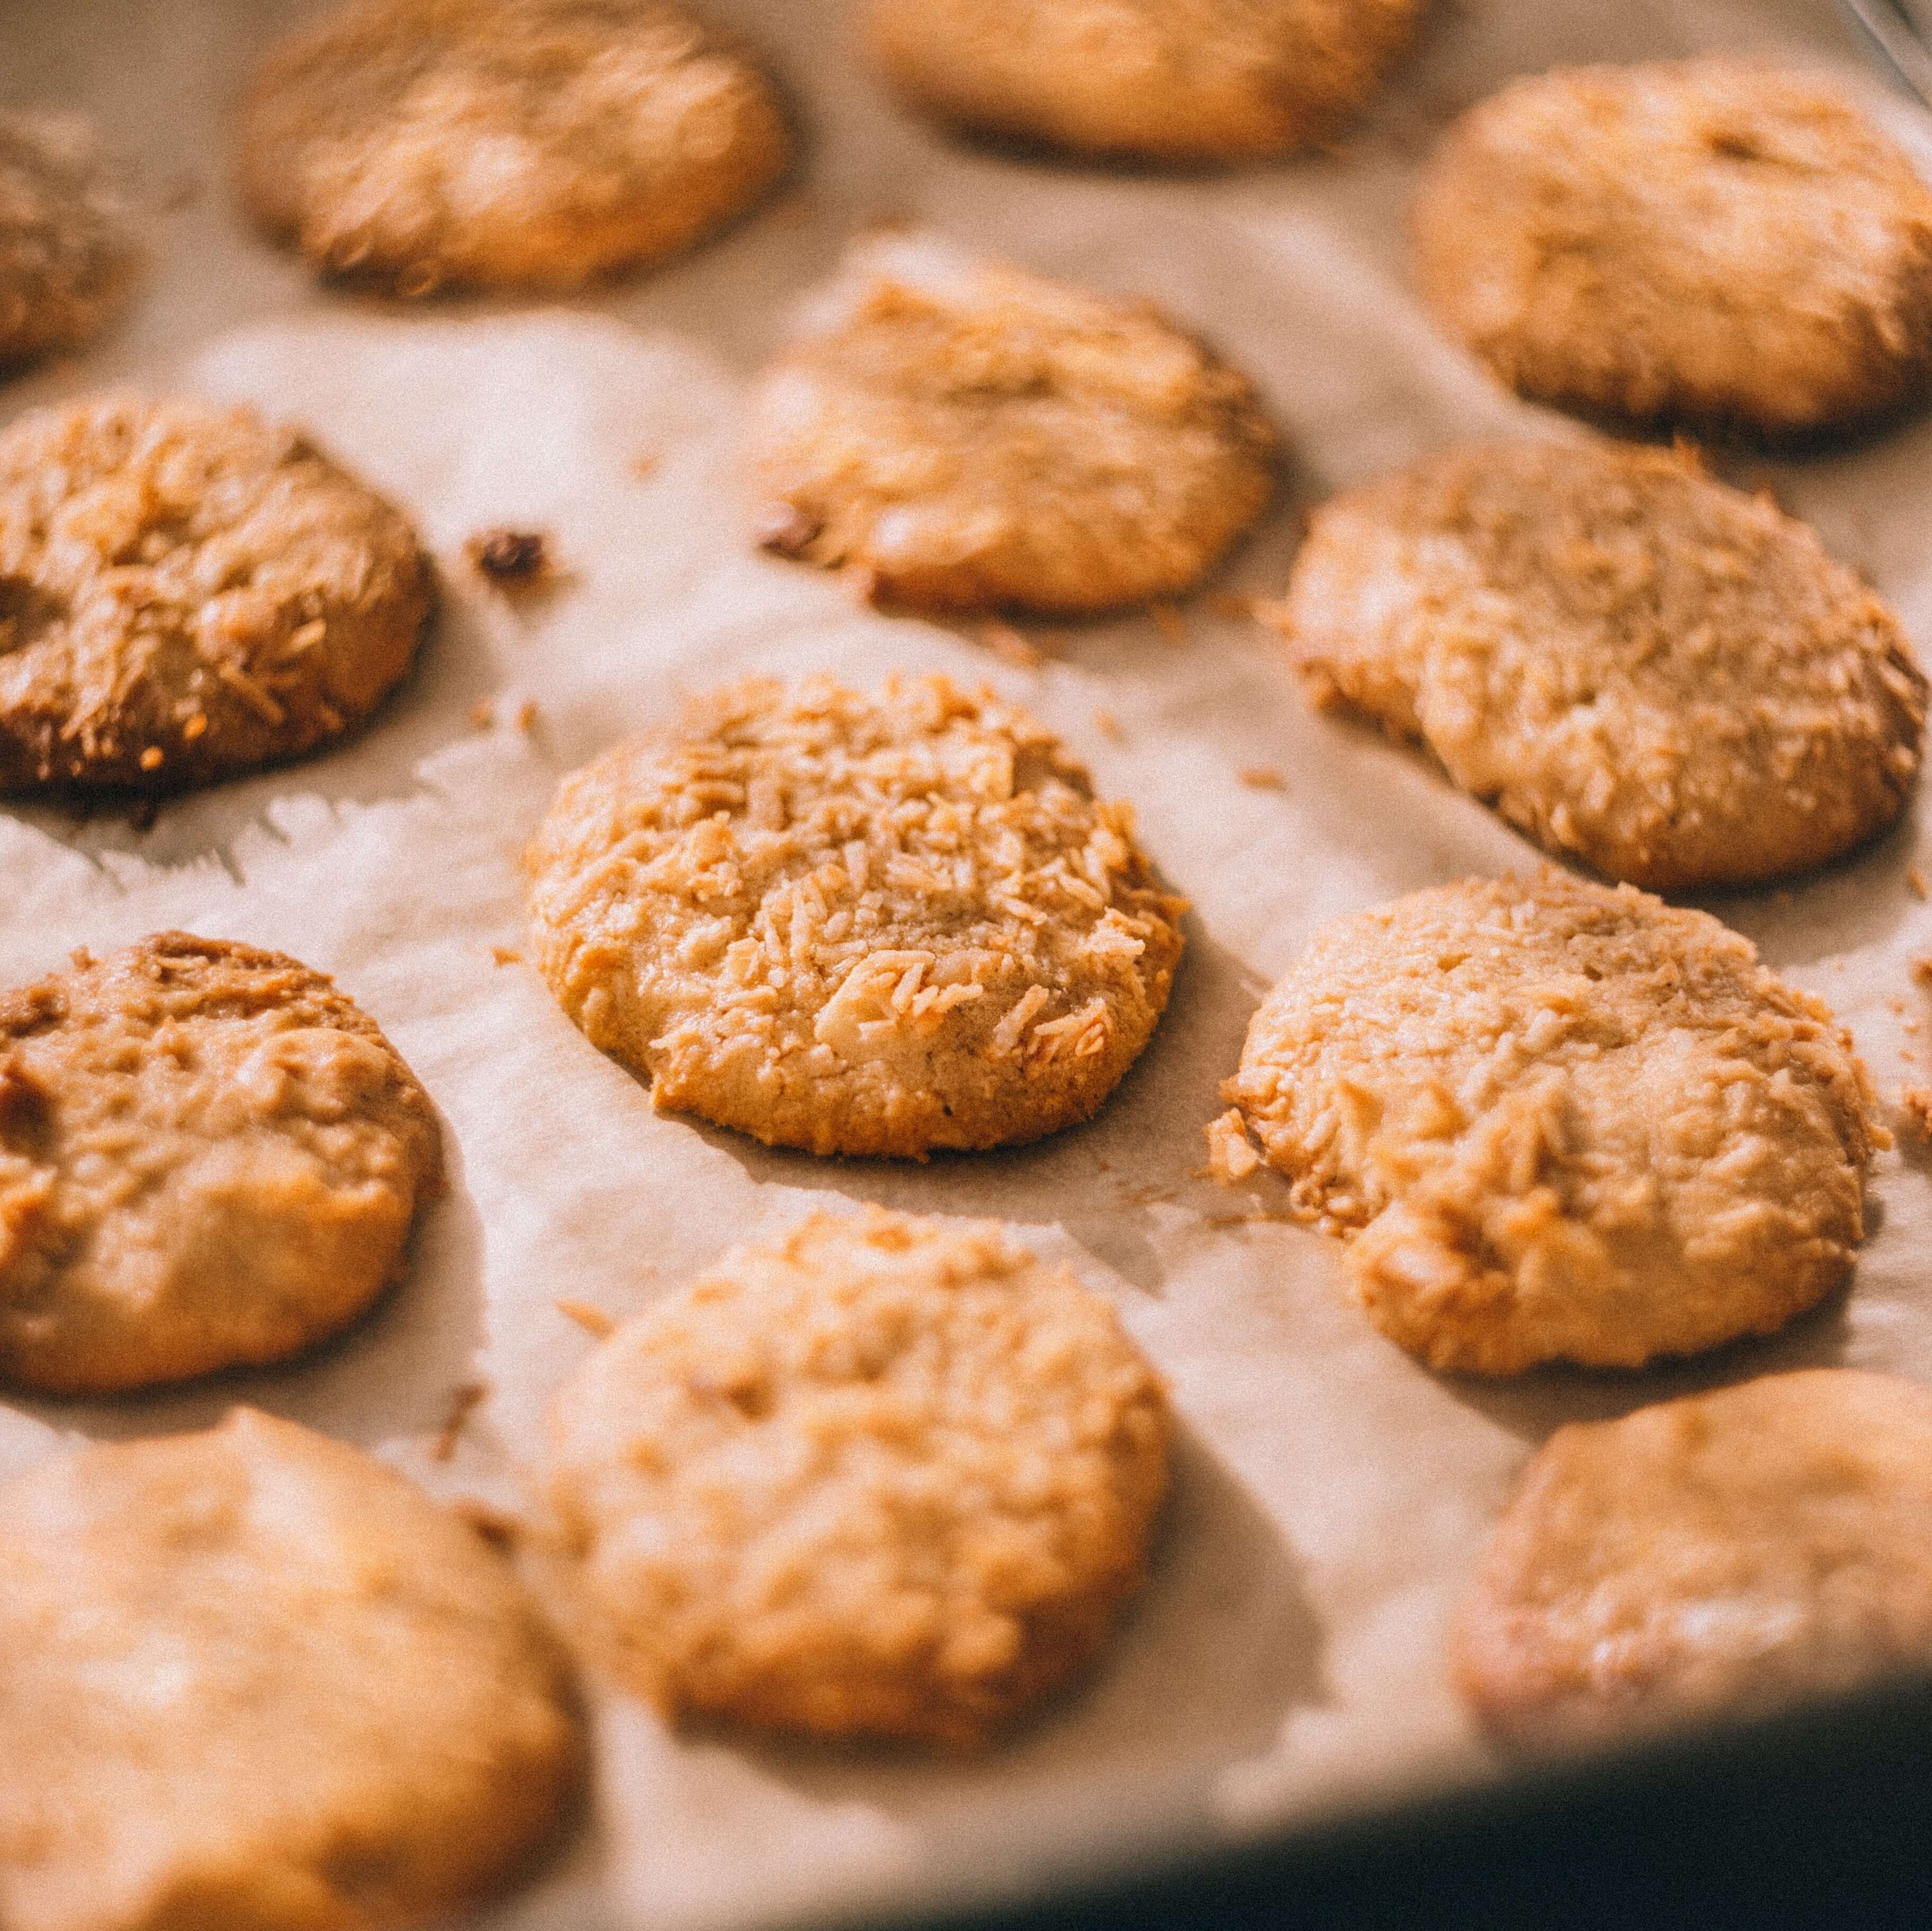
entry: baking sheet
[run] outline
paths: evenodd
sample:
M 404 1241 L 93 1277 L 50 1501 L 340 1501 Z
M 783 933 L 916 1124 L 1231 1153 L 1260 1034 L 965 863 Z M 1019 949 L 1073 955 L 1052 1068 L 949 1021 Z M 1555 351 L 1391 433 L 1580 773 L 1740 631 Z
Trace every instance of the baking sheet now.
M 866 613 L 829 578 L 749 553 L 741 539 L 734 445 L 741 386 L 858 226 L 903 217 L 1046 273 L 1159 301 L 1256 376 L 1293 448 L 1287 491 L 1218 587 L 1277 593 L 1306 504 L 1384 467 L 1473 435 L 1585 433 L 1504 395 L 1430 328 L 1406 281 L 1400 217 L 1419 158 L 1444 118 L 1511 74 L 1564 61 L 1761 45 L 1844 63 L 1847 43 L 1823 4 L 1444 4 L 1366 127 L 1332 157 L 1222 176 L 1172 177 L 1045 163 L 949 142 L 900 114 L 866 77 L 831 0 L 713 1 L 765 44 L 796 94 L 810 146 L 799 184 L 719 242 L 654 277 L 565 304 L 469 300 L 412 309 L 322 289 L 248 232 L 224 180 L 225 114 L 248 61 L 310 7 L 260 0 L 4 0 L 0 19 L 8 102 L 88 106 L 134 163 L 152 261 L 131 314 L 98 349 L 0 388 L 0 415 L 118 381 L 248 400 L 291 418 L 408 509 L 443 569 L 446 605 L 416 676 L 359 742 L 325 758 L 166 806 L 151 829 L 17 805 L 0 810 L 0 984 L 171 924 L 286 949 L 332 974 L 380 1021 L 442 1109 L 453 1187 L 422 1225 L 409 1282 L 345 1339 L 303 1364 L 113 1404 L 0 1404 L 0 1473 L 88 1438 L 201 1427 L 244 1399 L 379 1450 L 443 1494 L 514 1504 L 547 1394 L 590 1344 L 556 1299 L 628 1313 L 745 1239 L 858 1202 L 1006 1219 L 1110 1297 L 1172 1382 L 1186 1432 L 1151 1584 L 1092 1680 L 992 1755 L 961 1762 L 671 1735 L 640 1705 L 592 1685 L 599 1760 L 591 1814 L 538 1881 L 479 1920 L 493 1927 L 745 1927 L 1029 1892 L 1078 1871 L 1498 1777 L 1451 1699 L 1440 1659 L 1448 1614 L 1516 1470 L 1552 1427 L 1718 1381 L 1837 1362 L 1932 1377 L 1932 1303 L 1915 1261 L 1932 1226 L 1932 1155 L 1892 1103 L 1932 1060 L 1932 1003 L 1909 967 L 1932 943 L 1932 910 L 1909 886 L 1925 811 L 1852 862 L 1787 889 L 1711 904 L 1850 1024 L 1900 1133 L 1879 1165 L 1855 1291 L 1772 1341 L 1641 1377 L 1550 1372 L 1497 1385 L 1432 1376 L 1376 1335 L 1346 1297 L 1336 1247 L 1282 1219 L 1286 1188 L 1267 1174 L 1231 1192 L 1200 1177 L 1202 1136 L 1258 997 L 1324 919 L 1430 883 L 1532 862 L 1524 844 L 1415 758 L 1304 707 L 1269 633 L 1190 601 L 1178 642 L 1150 617 L 1030 633 L 1048 654 L 1034 670 L 1004 662 L 975 634 Z M 641 1085 L 588 1048 L 524 963 L 520 850 L 562 772 L 722 677 L 826 669 L 866 682 L 893 666 L 989 682 L 1045 718 L 1138 813 L 1144 842 L 1196 909 L 1169 1015 L 1099 1120 L 1032 1149 L 905 1166 L 812 1160 L 652 1112 Z M 1922 421 L 1858 448 L 1796 463 L 1721 456 L 1734 481 L 1766 484 L 1876 581 L 1932 655 L 1932 424 Z M 466 537 L 503 523 L 548 532 L 566 573 L 553 594 L 512 600 L 482 586 L 462 559 Z M 434 1452 L 459 1389 L 488 1387 L 446 1463 Z M 1850 69 L 1846 77 L 1924 156 L 1921 122 Z

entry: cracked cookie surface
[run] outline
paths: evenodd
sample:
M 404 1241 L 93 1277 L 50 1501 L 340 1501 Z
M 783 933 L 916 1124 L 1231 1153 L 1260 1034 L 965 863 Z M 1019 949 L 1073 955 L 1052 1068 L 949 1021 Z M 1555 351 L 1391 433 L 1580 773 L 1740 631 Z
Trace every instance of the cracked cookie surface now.
M 440 1132 L 427 1095 L 374 1024 L 325 977 L 286 957 L 239 944 L 166 932 L 0 997 L 0 1377 L 20 1385 L 68 1393 L 121 1390 L 288 1357 L 344 1326 L 400 1275 L 416 1207 L 441 1188 Z
M 1437 1369 L 1504 1375 L 1550 1360 L 1624 1367 L 1774 1330 L 1844 1282 L 1863 1231 L 1863 1177 L 1874 1146 L 1886 1142 L 1867 1073 L 1824 1004 L 1763 968 L 1749 943 L 1704 913 L 1673 909 L 1630 886 L 1604 887 L 1550 870 L 1528 881 L 1471 879 L 1419 892 L 1325 925 L 1256 1012 L 1228 1093 L 1274 1165 L 1291 1178 L 1296 1210 L 1349 1239 L 1346 1265 L 1371 1320 Z
M 1905 154 L 1826 82 L 1752 58 L 1715 54 L 1681 62 L 1568 68 L 1516 81 L 1468 111 L 1444 138 L 1419 186 L 1411 219 L 1418 280 L 1437 320 L 1522 394 L 1586 412 L 1786 436 L 1844 427 L 1920 400 L 1932 379 L 1932 194 Z
M 1028 1141 L 1092 1114 L 1145 1045 L 1166 1004 L 1181 946 L 1180 901 L 1158 889 L 1124 804 L 1095 800 L 1087 775 L 1043 727 L 986 691 L 972 695 L 938 676 L 890 680 L 876 697 L 817 677 L 793 686 L 755 679 L 700 699 L 674 730 L 622 743 L 566 779 L 528 855 L 539 968 L 562 1006 L 592 1041 L 651 1080 L 653 1104 L 814 1153 L 922 1156 L 934 1148 L 979 1148 Z
M 1165 1486 L 1170 1423 L 1163 1387 L 1102 1299 L 1012 1243 L 997 1224 L 920 1219 L 875 1210 L 862 1216 L 817 1215 L 778 1242 L 736 1249 L 691 1285 L 627 1323 L 590 1354 L 553 1405 L 551 1494 L 580 1560 L 589 1603 L 618 1669 L 670 1710 L 827 1736 L 901 1738 L 971 1747 L 1071 1676 L 1096 1651 L 1144 1571 L 1148 1532 Z
M 1312 699 L 1365 712 L 1397 739 L 1425 743 L 1455 780 L 1551 851 L 1580 857 L 1605 874 L 1660 890 L 1751 883 L 1825 864 L 1894 822 L 1918 780 L 1926 685 L 1899 623 L 1881 600 L 1771 502 L 1725 487 L 1679 452 L 1602 445 L 1522 444 L 1454 449 L 1342 494 L 1317 511 L 1282 602 L 1263 612 L 1287 636 Z
M 124 207 L 100 163 L 97 136 L 90 123 L 73 114 L 0 113 L 0 367 L 83 345 L 98 334 L 125 301 L 140 254 Z
M 1274 491 L 1276 437 L 1250 382 L 1152 311 L 971 257 L 929 237 L 892 236 L 861 245 L 757 385 L 749 409 L 757 531 L 767 549 L 854 573 L 878 602 L 931 610 L 1008 609 L 1058 614 L 1090 613 L 1184 592 L 1199 581 L 1264 508 Z
M 200 785 L 313 751 L 362 724 L 410 668 L 434 601 L 431 570 L 404 517 L 286 427 L 268 424 L 251 410 L 120 395 L 28 414 L 0 433 L 0 794 L 102 787 L 161 793 Z
M 748 208 L 785 172 L 793 139 L 772 85 L 734 42 L 662 0 L 362 0 L 273 52 L 256 73 L 242 109 L 237 151 L 242 190 L 256 219 L 325 271 L 379 280 L 410 296 L 446 286 L 566 288 L 680 252 Z
M 872 0 L 866 26 L 873 54 L 898 90 L 922 109 L 974 132 L 1046 142 L 1072 151 L 1186 164 L 1226 163 L 1280 156 L 1328 142 L 1353 117 L 1408 41 L 1422 7 L 1416 0 Z
M 58 1454 L 0 1491 L 0 1642 L 9 1660 L 0 1714 L 0 1914 L 11 1931 L 167 1931 L 213 1925 L 260 1931 L 370 1931 L 434 1921 L 496 1890 L 555 1829 L 580 1777 L 583 1745 L 566 1661 L 510 1568 L 468 1526 L 372 1457 L 293 1424 L 239 1408 L 214 1431 Z
M 1453 1650 L 1459 1687 L 1488 1732 L 1518 1749 L 1580 1745 L 1850 1690 L 1932 1660 L 1932 1393 L 1890 1376 L 1837 1368 L 1783 1375 L 1645 1408 L 1618 1420 L 1567 1426 L 1552 1436 L 1522 1475 L 1460 1612 Z

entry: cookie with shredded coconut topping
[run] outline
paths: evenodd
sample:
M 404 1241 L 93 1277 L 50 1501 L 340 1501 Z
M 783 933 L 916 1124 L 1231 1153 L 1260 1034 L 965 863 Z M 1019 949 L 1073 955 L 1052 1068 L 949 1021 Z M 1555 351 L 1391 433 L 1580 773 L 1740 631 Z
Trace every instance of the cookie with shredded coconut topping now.
M 1824 864 L 1894 823 L 1917 782 L 1927 688 L 1906 637 L 1882 601 L 1767 498 L 1748 496 L 1707 476 L 1689 453 L 1597 443 L 1480 446 L 1452 450 L 1347 492 L 1321 508 L 1296 560 L 1286 601 L 1260 611 L 1287 635 L 1312 697 L 1367 713 L 1396 738 L 1425 743 L 1455 780 L 1553 852 L 1579 856 L 1604 874 L 1656 889 L 1684 890 L 1754 883 Z
M 140 253 L 124 206 L 101 162 L 95 130 L 84 118 L 65 113 L 0 113 L 0 367 L 83 345 L 98 334 L 124 302 L 133 280 Z
M 400 1275 L 416 1211 L 442 1185 L 440 1134 L 428 1095 L 376 1024 L 326 978 L 288 957 L 235 943 L 166 931 L 0 996 L 0 1381 L 70 1395 L 123 1390 L 287 1357 L 344 1327 Z
M 583 1776 L 585 1745 L 567 1659 L 510 1566 L 466 1524 L 368 1453 L 244 1407 L 212 1430 L 57 1453 L 0 1489 L 0 1641 L 8 1660 L 0 1708 L 0 1923 L 24 1931 L 391 1931 L 437 1922 L 500 1891 L 560 1828 Z
M 1540 1750 L 1616 1741 L 1726 1712 L 1748 1714 L 1797 1699 L 1838 1693 L 1932 1664 L 1932 1392 L 1889 1376 L 1836 1368 L 1782 1375 L 1639 1409 L 1620 1420 L 1564 1427 L 1551 1438 L 1523 1474 L 1458 1615 L 1453 1654 L 1459 1688 L 1488 1733 L 1515 1750 Z
M 1874 1147 L 1889 1144 L 1850 1038 L 1820 1000 L 1776 979 L 1748 941 L 1702 913 L 1674 909 L 1628 885 L 1611 889 L 1551 870 L 1528 880 L 1467 879 L 1336 920 L 1322 928 L 1253 1016 L 1238 1073 L 1226 1089 L 1272 1164 L 1292 1179 L 1295 1210 L 1348 1240 L 1346 1264 L 1372 1321 L 1437 1369 L 1506 1375 L 1552 1360 L 1622 1368 L 1772 1331 L 1844 1283 L 1863 1232 L 1864 1176 Z
M 680 252 L 749 208 L 786 172 L 794 148 L 788 120 L 772 84 L 737 43 L 664 0 L 358 0 L 272 53 L 256 74 L 242 108 L 237 150 L 242 192 L 257 220 L 326 271 L 379 281 L 408 297 L 446 287 L 570 287 Z
M 750 405 L 755 532 L 769 550 L 850 572 L 877 602 L 928 610 L 1018 610 L 1078 616 L 1183 593 L 1198 583 L 1262 511 L 1274 491 L 1276 436 L 1250 381 L 1147 307 L 1108 299 L 968 254 L 928 235 L 886 235 L 862 243 L 758 385 Z
M 1562 68 L 1516 80 L 1472 109 L 1450 130 L 1424 173 L 1411 214 L 1418 282 L 1438 320 L 1524 396 L 1594 415 L 1786 438 L 1844 429 L 1923 400 L 1932 384 L 1932 193 L 1909 157 L 1826 79 L 1756 58 L 1717 53 L 1681 61 Z
M 919 107 L 975 132 L 1046 143 L 1072 151 L 1184 164 L 1228 163 L 1283 155 L 1331 140 L 1358 110 L 1412 34 L 1421 0 L 871 0 L 866 23 L 872 51 L 892 82 Z
M 700 1279 L 621 1327 L 590 1356 L 553 1405 L 551 1495 L 576 1555 L 599 1641 L 623 1677 L 673 1712 L 834 1738 L 898 1738 L 974 1747 L 1076 1672 L 1097 1651 L 1144 1571 L 1149 1531 L 1166 1483 L 1170 1422 L 1163 1386 L 1102 1299 L 1013 1243 L 997 1224 L 922 1219 L 874 1210 L 861 1216 L 816 1216 L 779 1242 L 736 1249 Z
M 432 605 L 431 569 L 405 518 L 287 427 L 269 424 L 252 410 L 118 394 L 28 415 L 0 433 L 0 794 L 106 787 L 160 794 L 312 752 L 362 724 L 410 668 Z
M 651 1079 L 654 1104 L 813 1153 L 906 1156 L 1025 1142 L 1091 1115 L 1145 1045 L 1165 1006 L 1182 945 L 1180 901 L 1159 889 L 1124 804 L 1096 800 L 1087 774 L 1037 722 L 994 697 L 930 677 L 892 679 L 872 695 L 818 677 L 793 685 L 754 679 L 698 700 L 674 730 L 622 743 L 566 780 L 528 854 L 539 967 L 564 1009 L 592 1042 Z

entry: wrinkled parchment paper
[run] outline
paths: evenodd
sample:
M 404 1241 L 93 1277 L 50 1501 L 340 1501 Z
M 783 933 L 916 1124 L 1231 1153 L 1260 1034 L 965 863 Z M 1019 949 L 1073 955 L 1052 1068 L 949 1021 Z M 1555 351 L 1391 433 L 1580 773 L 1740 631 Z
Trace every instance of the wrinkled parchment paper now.
M 1712 904 L 1852 1025 L 1900 1133 L 1874 1183 L 1871 1234 L 1851 1294 L 1772 1342 L 1636 1378 L 1550 1372 L 1498 1385 L 1433 1377 L 1377 1336 L 1346 1296 L 1336 1248 L 1284 1219 L 1286 1187 L 1266 1174 L 1232 1192 L 1201 1179 L 1202 1137 L 1257 1000 L 1322 920 L 1418 886 L 1528 862 L 1528 847 L 1418 759 L 1304 707 L 1268 632 L 1194 599 L 1179 616 L 1042 632 L 1037 669 L 1002 660 L 978 634 L 867 613 L 832 580 L 752 553 L 741 537 L 733 456 L 741 385 L 858 225 L 901 216 L 1047 273 L 1159 301 L 1256 375 L 1293 445 L 1284 498 L 1219 588 L 1278 592 L 1307 503 L 1383 468 L 1468 436 L 1586 432 L 1504 396 L 1430 326 L 1407 283 L 1400 220 L 1418 160 L 1444 118 L 1511 74 L 1562 61 L 1762 45 L 1839 64 L 1902 137 L 1931 149 L 1911 110 L 1864 82 L 1825 4 L 1483 0 L 1444 4 L 1366 126 L 1336 156 L 1220 176 L 1170 177 L 1040 163 L 950 143 L 899 113 L 868 79 L 832 0 L 714 0 L 764 43 L 796 92 L 810 148 L 795 188 L 719 241 L 656 276 L 565 304 L 458 301 L 415 310 L 320 289 L 246 230 L 225 180 L 225 115 L 248 61 L 307 8 L 284 0 L 4 0 L 0 88 L 12 100 L 91 108 L 135 166 L 152 261 L 131 314 L 94 352 L 0 387 L 0 415 L 117 381 L 248 400 L 295 419 L 409 511 L 442 566 L 446 601 L 417 673 L 361 740 L 324 758 L 168 805 L 150 829 L 19 805 L 0 810 L 0 983 L 170 925 L 284 949 L 334 975 L 383 1025 L 442 1109 L 453 1189 L 422 1223 L 409 1282 L 347 1338 L 304 1363 L 114 1404 L 0 1405 L 0 1474 L 89 1438 L 201 1427 L 244 1399 L 382 1452 L 442 1493 L 514 1505 L 547 1394 L 591 1343 L 557 1299 L 628 1314 L 741 1240 L 857 1202 L 1006 1219 L 1107 1294 L 1171 1381 L 1186 1429 L 1151 1585 L 1092 1680 L 990 1756 L 962 1762 L 673 1736 L 638 1705 L 591 1686 L 600 1753 L 591 1814 L 543 1874 L 481 1921 L 494 1927 L 746 1927 L 1040 1891 L 1080 1871 L 1502 1776 L 1455 1706 L 1441 1659 L 1447 1616 L 1517 1468 L 1552 1427 L 1710 1383 L 1802 1364 L 1846 1363 L 1932 1378 L 1932 1297 L 1914 1257 L 1932 1232 L 1932 1153 L 1894 1103 L 1932 1059 L 1932 1000 L 1909 966 L 1932 942 L 1932 909 L 1910 887 L 1924 812 L 1850 863 L 1786 889 Z M 870 681 L 896 665 L 989 681 L 1045 718 L 1138 813 L 1144 842 L 1195 907 L 1172 1010 L 1143 1060 L 1095 1123 L 1030 1150 L 913 1166 L 818 1161 L 652 1113 L 644 1089 L 572 1030 L 526 964 L 518 853 L 563 771 L 725 676 L 820 668 Z M 1880 586 L 1932 657 L 1932 421 L 1800 462 L 1721 455 L 1732 480 L 1768 485 Z M 466 537 L 499 523 L 546 531 L 564 574 L 549 594 L 512 600 L 482 585 L 462 556 Z M 466 1385 L 488 1387 L 446 1462 L 433 1447 Z

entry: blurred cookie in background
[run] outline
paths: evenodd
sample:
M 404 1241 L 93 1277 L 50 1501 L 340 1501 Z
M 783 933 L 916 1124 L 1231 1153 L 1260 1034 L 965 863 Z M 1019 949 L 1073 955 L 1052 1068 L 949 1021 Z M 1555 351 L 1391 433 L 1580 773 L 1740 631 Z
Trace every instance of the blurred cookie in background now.
M 1509 385 L 1532 400 L 1642 424 L 1676 423 L 1778 438 L 1846 428 L 1922 401 L 1932 381 L 1932 193 L 1904 153 L 1826 80 L 1749 57 L 1714 54 L 1678 62 L 1564 68 L 1513 82 L 1455 123 L 1427 166 L 1411 211 L 1418 280 L 1436 319 Z
M 102 160 L 96 130 L 84 116 L 68 113 L 0 112 L 0 373 L 55 352 L 82 347 L 101 331 L 126 299 L 140 261 L 140 250 L 125 206 Z
M 1597 443 L 1486 445 L 1452 449 L 1342 493 L 1316 511 L 1283 601 L 1256 610 L 1283 632 L 1313 702 L 1348 707 L 1433 753 L 1454 779 L 1551 852 L 1652 889 L 1685 891 L 1756 883 L 1827 863 L 1894 822 L 1915 787 L 1921 762 L 1927 686 L 1904 631 L 1882 600 L 1766 496 L 1748 496 L 1706 475 L 1690 452 Z
M 1282 156 L 1329 141 L 1353 118 L 1411 38 L 1423 0 L 868 0 L 863 19 L 874 56 L 893 85 L 917 108 L 974 133 L 1034 141 L 1077 153 L 1186 164 L 1232 163 Z
M 891 233 L 861 243 L 755 388 L 748 409 L 756 535 L 772 552 L 853 572 L 876 602 L 932 612 L 1005 610 L 1061 615 L 1088 614 L 1184 592 L 1202 580 L 1264 508 L 1274 490 L 1276 438 L 1252 383 L 1148 307 L 1104 298 L 970 255 L 932 236 Z
M 410 296 L 445 287 L 566 289 L 680 252 L 746 210 L 788 170 L 794 149 L 789 122 L 770 80 L 736 42 L 662 0 L 361 0 L 274 51 L 257 70 L 241 108 L 236 151 L 242 192 L 256 219 L 326 272 L 368 278 Z
M 100 790 L 165 794 L 312 752 L 363 723 L 410 668 L 434 604 L 434 577 L 410 525 L 398 511 L 318 451 L 292 427 L 268 423 L 251 409 L 117 394 L 28 414 L 0 433 L 0 795 Z
M 416 1211 L 442 1187 L 440 1131 L 428 1096 L 376 1024 L 326 978 L 286 956 L 235 943 L 168 931 L 0 995 L 0 1380 L 68 1395 L 124 1390 L 289 1357 L 344 1327 L 402 1273 Z

